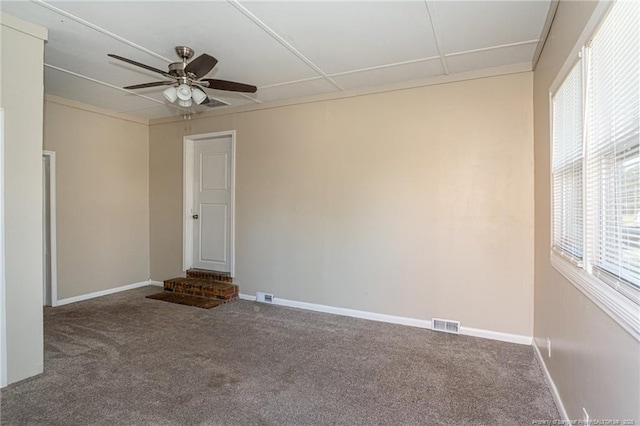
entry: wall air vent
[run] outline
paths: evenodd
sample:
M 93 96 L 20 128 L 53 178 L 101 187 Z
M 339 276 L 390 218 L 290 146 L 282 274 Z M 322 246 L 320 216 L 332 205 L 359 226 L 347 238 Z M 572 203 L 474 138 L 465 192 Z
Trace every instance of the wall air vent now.
M 458 321 L 448 320 L 433 318 L 432 321 L 432 329 L 436 331 L 440 331 L 450 333 L 459 334 L 460 322 Z
M 261 292 L 257 292 L 256 295 L 256 300 L 257 302 L 268 303 L 273 303 L 274 296 L 271 294 Z

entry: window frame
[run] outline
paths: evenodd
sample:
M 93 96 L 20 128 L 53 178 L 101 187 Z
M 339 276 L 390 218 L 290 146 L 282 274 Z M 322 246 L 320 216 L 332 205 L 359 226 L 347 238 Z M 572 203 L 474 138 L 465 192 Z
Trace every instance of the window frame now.
M 611 2 L 599 2 L 591 18 L 570 54 L 549 89 L 549 152 L 550 222 L 550 262 L 553 267 L 580 291 L 638 341 L 640 341 L 640 306 L 637 295 L 626 295 L 622 292 L 617 290 L 614 285 L 588 271 L 591 266 L 585 252 L 582 264 L 577 264 L 573 259 L 553 247 L 554 240 L 553 151 L 554 147 L 553 140 L 553 98 L 575 65 L 580 61 L 582 66 L 583 130 L 583 138 L 587 136 L 585 113 L 587 107 L 586 96 L 588 74 L 589 52 L 587 47 L 615 3 Z M 587 188 L 586 181 L 587 175 L 585 146 L 583 142 L 583 208 L 583 252 L 587 245 L 587 224 L 586 219 Z
M 584 268 L 586 252 L 585 241 L 586 214 L 585 203 L 586 178 L 585 167 L 585 149 L 584 145 L 585 129 L 585 78 L 585 60 L 583 60 L 583 49 L 572 60 L 568 60 L 565 64 L 566 71 L 559 75 L 549 93 L 550 139 L 550 157 L 551 213 L 551 222 L 550 239 L 551 251 L 561 258 L 579 268 Z M 582 154 L 578 160 L 581 164 L 582 181 L 581 185 L 582 189 L 582 238 L 581 257 L 555 246 L 555 237 L 554 233 L 555 223 L 554 213 L 555 207 L 553 202 L 555 193 L 554 176 L 554 97 L 565 82 L 574 68 L 580 64 L 581 69 L 581 77 L 582 117 L 581 123 L 583 128 L 582 135 Z

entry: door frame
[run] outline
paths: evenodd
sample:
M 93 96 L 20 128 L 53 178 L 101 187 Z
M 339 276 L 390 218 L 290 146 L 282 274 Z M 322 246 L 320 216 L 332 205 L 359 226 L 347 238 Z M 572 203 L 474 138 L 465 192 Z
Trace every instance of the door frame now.
M 51 279 L 51 306 L 54 307 L 58 306 L 57 283 L 57 237 L 56 226 L 57 222 L 56 215 L 56 153 L 53 151 L 43 150 L 43 157 L 48 157 L 49 163 L 49 195 L 50 221 L 49 225 L 50 233 L 50 241 Z M 45 207 L 43 205 L 43 213 Z
M 230 190 L 231 194 L 229 206 L 230 212 L 230 240 L 229 244 L 230 256 L 230 273 L 231 277 L 235 277 L 235 181 L 236 159 L 236 130 L 225 131 L 183 136 L 183 263 L 182 270 L 186 271 L 192 267 L 193 263 L 193 225 L 192 212 L 194 201 L 194 177 L 195 169 L 194 165 L 195 157 L 195 142 L 212 138 L 231 137 L 231 165 Z

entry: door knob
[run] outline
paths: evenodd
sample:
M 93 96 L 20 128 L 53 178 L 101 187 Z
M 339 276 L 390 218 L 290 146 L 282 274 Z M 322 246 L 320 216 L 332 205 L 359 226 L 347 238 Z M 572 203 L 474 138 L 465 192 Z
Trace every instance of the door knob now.
M 199 215 L 198 214 L 194 214 L 193 216 L 192 214 L 192 218 L 197 220 L 199 217 Z

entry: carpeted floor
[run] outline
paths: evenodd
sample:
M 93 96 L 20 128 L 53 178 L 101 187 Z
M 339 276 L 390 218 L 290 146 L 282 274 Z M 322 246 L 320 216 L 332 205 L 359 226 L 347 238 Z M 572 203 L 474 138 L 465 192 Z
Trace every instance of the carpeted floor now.
M 316 424 L 371 425 L 377 424 L 530 425 L 534 419 L 555 419 L 560 418 L 531 347 L 433 331 L 242 301 L 207 310 L 147 299 L 146 295 L 157 292 L 157 287 L 147 287 L 56 308 L 45 308 L 45 373 L 1 390 L 1 424 L 95 425 Z

